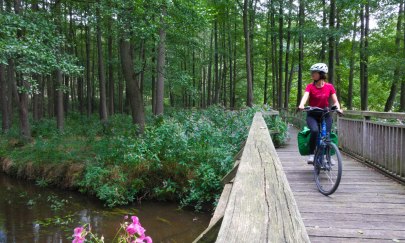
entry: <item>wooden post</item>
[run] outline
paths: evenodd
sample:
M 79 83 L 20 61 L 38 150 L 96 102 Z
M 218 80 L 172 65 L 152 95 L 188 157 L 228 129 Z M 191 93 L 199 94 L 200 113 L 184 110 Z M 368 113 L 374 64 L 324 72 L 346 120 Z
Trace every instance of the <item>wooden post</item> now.
M 363 119 L 363 126 L 362 133 L 363 131 L 362 148 L 362 157 L 365 163 L 366 159 L 366 146 L 368 138 L 367 137 L 368 132 L 367 127 L 367 121 L 371 120 L 370 119 L 370 116 L 364 116 Z

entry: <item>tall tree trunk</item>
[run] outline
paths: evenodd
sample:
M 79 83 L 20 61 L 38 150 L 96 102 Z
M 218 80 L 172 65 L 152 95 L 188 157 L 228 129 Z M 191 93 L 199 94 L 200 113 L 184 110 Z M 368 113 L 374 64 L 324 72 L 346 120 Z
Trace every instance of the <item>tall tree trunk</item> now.
M 10 119 L 9 103 L 10 96 L 11 92 L 9 92 L 8 83 L 5 75 L 6 71 L 6 67 L 5 65 L 0 63 L 0 97 L 1 103 L 2 123 L 2 131 L 3 133 L 7 133 L 11 126 Z M 3 1 L 1 0 L 0 9 L 0 14 L 2 14 L 3 10 Z
M 5 73 L 6 69 L 4 64 L 0 64 L 0 89 L 1 91 L 0 95 L 1 103 L 2 123 L 2 131 L 3 133 L 7 133 L 11 126 L 10 121 L 10 115 L 8 107 L 8 101 L 10 92 L 8 90 L 7 79 L 6 81 Z
M 364 80 L 363 85 L 364 91 L 363 95 L 364 95 L 362 102 L 362 110 L 368 110 L 368 62 L 369 56 L 368 49 L 369 43 L 368 45 L 369 33 L 369 18 L 370 0 L 367 0 L 367 2 L 365 8 L 365 22 L 364 41 Z
M 352 44 L 350 58 L 350 67 L 349 80 L 349 84 L 347 98 L 347 106 L 348 110 L 352 110 L 353 108 L 353 91 L 354 73 L 355 53 L 356 45 L 357 21 L 354 21 L 353 25 Z
M 136 80 L 135 75 L 133 67 L 132 47 L 129 41 L 122 39 L 120 42 L 120 54 L 123 72 L 124 77 L 126 81 L 127 88 L 126 92 L 127 92 L 131 109 L 132 114 L 133 122 L 139 126 L 139 132 L 143 134 L 145 123 L 143 101 L 139 87 L 139 86 Z
M 253 87 L 252 78 L 251 63 L 250 56 L 251 58 L 250 48 L 250 44 L 248 18 L 248 0 L 244 0 L 243 17 L 244 34 L 245 42 L 245 47 L 246 63 L 247 83 L 247 94 L 246 105 L 250 107 L 254 106 L 253 105 Z
M 335 32 L 335 20 L 336 4 L 336 0 L 331 0 L 330 2 L 330 6 L 329 27 L 329 33 L 330 31 L 329 38 L 329 73 L 328 78 L 329 76 L 329 82 L 334 85 L 335 79 L 335 36 L 334 38 Z
M 68 114 L 69 106 L 69 77 L 65 75 L 62 74 L 63 77 L 64 87 L 62 82 L 62 87 L 64 88 L 64 92 L 62 92 L 63 96 L 63 100 L 64 114 L 66 115 Z
M 227 105 L 227 95 L 226 78 L 228 69 L 227 65 L 227 61 L 225 53 L 226 51 L 226 29 L 225 20 L 223 23 L 223 42 L 222 46 L 223 50 L 223 58 L 222 56 L 223 62 L 222 81 L 222 98 L 224 107 L 228 106 Z
M 269 7 L 267 14 L 266 29 L 265 52 L 265 58 L 264 56 L 265 62 L 265 78 L 264 91 L 263 104 L 267 104 L 268 98 L 268 76 L 269 64 L 269 53 L 268 48 L 269 44 L 270 20 L 270 9 Z
M 326 0 L 322 0 L 322 13 L 323 11 L 322 20 L 322 34 L 321 36 L 322 40 L 322 44 L 320 56 L 321 61 L 323 64 L 326 60 L 326 54 L 325 56 L 326 48 L 326 38 L 325 34 L 326 30 L 327 12 L 326 4 Z
M 218 56 L 219 58 L 218 51 L 218 21 L 216 17 L 214 24 L 214 69 L 215 81 L 214 100 L 214 104 L 218 104 L 219 96 L 219 65 Z
M 158 55 L 157 60 L 157 84 L 156 86 L 157 90 L 156 99 L 156 111 L 155 115 L 163 115 L 164 109 L 164 88 L 165 62 L 166 56 L 165 52 L 166 36 L 165 23 L 164 19 L 166 15 L 166 7 L 163 3 L 162 8 L 162 14 L 160 20 L 161 28 L 160 26 L 159 33 Z
M 220 102 L 222 98 L 222 89 L 221 91 L 222 85 L 222 81 L 223 65 L 222 67 L 223 59 L 223 55 L 221 55 L 218 62 L 219 69 L 218 74 L 218 82 L 216 82 L 215 93 L 216 91 L 217 97 L 216 95 L 217 99 L 218 99 L 216 104 L 220 104 Z
M 231 96 L 232 103 L 232 108 L 234 108 L 236 104 L 236 82 L 237 78 L 236 78 L 237 60 L 237 16 L 235 13 L 234 26 L 234 39 L 233 58 L 234 62 L 233 63 L 233 75 L 234 79 L 232 97 Z
M 78 107 L 80 114 L 83 115 L 84 113 L 84 81 L 83 74 L 80 74 L 78 78 L 77 79 L 78 85 L 77 89 Z M 83 49 L 83 45 L 80 45 L 80 47 L 75 49 L 78 57 L 79 55 L 83 57 L 84 56 Z M 81 36 L 85 36 L 84 32 L 84 28 L 81 26 L 80 28 Z
M 48 103 L 47 101 L 48 118 L 50 118 L 54 117 L 54 105 L 56 102 L 54 98 L 55 98 L 54 91 L 56 90 L 53 86 L 53 81 L 51 78 L 51 76 L 47 76 L 46 80 L 47 98 Z
M 33 92 L 32 99 L 32 112 L 33 120 L 35 121 L 39 121 L 39 94 L 37 92 Z M 40 75 L 34 75 L 33 79 L 38 83 L 38 87 L 40 83 L 39 76 Z
M 279 38 L 279 54 L 278 58 L 279 63 L 278 66 L 279 70 L 278 75 L 278 108 L 283 108 L 283 67 L 283 18 L 283 1 L 279 0 L 279 5 L 280 3 L 279 10 L 279 34 L 278 32 Z
M 364 4 L 361 4 L 360 17 L 361 22 L 360 31 L 361 32 L 360 39 L 360 91 L 361 105 L 361 109 L 364 110 L 365 110 L 364 105 L 365 102 L 364 101 L 365 97 L 364 92 L 364 74 L 365 54 L 365 50 L 364 46 L 365 40 L 364 42 L 365 36 L 365 13 L 364 15 L 365 8 Z
M 119 113 L 124 113 L 124 86 L 125 86 L 124 82 L 124 78 L 122 72 L 118 72 L 119 83 L 118 84 L 118 101 Z M 122 66 L 121 69 L 122 71 Z
M 155 114 L 156 110 L 156 84 L 155 73 L 156 61 L 155 54 L 156 56 L 155 49 L 156 48 L 152 48 L 152 55 L 151 62 L 152 60 L 151 71 L 150 69 L 151 73 L 152 91 L 152 104 L 151 102 L 152 108 L 152 113 Z
M 335 67 L 335 69 L 334 73 L 336 74 L 336 91 L 337 97 L 340 102 L 341 98 L 341 79 L 340 66 L 339 47 L 340 38 L 339 37 L 336 39 L 335 46 L 335 54 L 337 71 Z M 340 19 L 339 10 L 337 7 L 336 12 L 336 29 L 339 30 L 340 28 Z
M 289 94 L 288 76 L 289 68 L 288 70 L 289 63 L 291 35 L 291 26 L 292 16 L 293 0 L 290 0 L 288 4 L 289 11 L 288 15 L 287 34 L 287 41 L 285 65 L 285 80 L 284 84 L 285 88 L 284 107 L 284 108 L 288 109 L 289 101 Z
M 63 83 L 63 76 L 61 70 L 57 70 L 56 73 L 56 87 L 55 87 L 57 90 L 57 101 L 56 105 L 57 105 L 56 111 L 57 117 L 57 129 L 62 132 L 64 129 L 64 111 L 63 92 L 63 87 L 62 89 Z
M 400 70 L 401 66 L 399 65 L 400 61 L 399 60 L 404 60 L 403 57 L 404 57 L 402 53 L 401 52 L 401 32 L 403 13 L 403 2 L 401 1 L 400 3 L 398 17 L 397 21 L 396 36 L 395 40 L 396 52 L 399 56 L 394 72 L 394 77 L 393 82 L 391 86 L 390 93 L 385 105 L 384 111 L 387 112 L 391 110 L 396 97 L 397 91 L 398 91 L 398 87 L 400 84 Z
M 201 84 L 201 93 L 200 104 L 200 108 L 206 108 L 206 82 L 207 78 L 206 69 L 205 65 L 200 65 L 201 73 L 202 73 Z M 202 60 L 206 60 L 206 54 L 204 50 L 202 53 Z
M 106 96 L 105 73 L 103 55 L 102 42 L 101 35 L 101 23 L 99 11 L 99 8 L 97 8 L 97 41 L 98 63 L 99 80 L 100 104 L 100 119 L 103 123 L 107 121 L 107 107 Z
M 272 0 L 270 5 L 271 11 L 271 50 L 272 48 L 271 53 L 272 73 L 272 103 L 273 107 L 277 107 L 277 82 L 278 78 L 277 59 L 277 38 L 276 34 L 275 15 L 275 11 L 274 0 Z
M 87 96 L 87 116 L 90 116 L 92 113 L 92 91 L 91 76 L 90 69 L 91 71 L 91 66 L 90 62 L 91 58 L 90 53 L 90 42 L 91 42 L 90 38 L 91 32 L 90 28 L 87 24 L 85 28 L 86 30 L 86 38 L 85 42 L 86 50 L 86 68 L 85 66 L 86 72 L 86 76 Z
M 402 75 L 401 89 L 400 104 L 400 112 L 405 112 L 405 75 Z M 403 29 L 403 46 L 402 57 L 405 58 L 405 20 L 404 18 Z M 405 10 L 405 0 L 403 2 L 403 7 Z M 405 11 L 403 11 L 403 16 L 405 19 Z
M 250 5 L 250 10 L 248 14 L 249 18 L 249 28 L 250 48 L 250 59 L 251 63 L 250 64 L 252 76 L 252 90 L 254 90 L 254 73 L 255 75 L 254 66 L 254 37 L 255 31 L 256 15 L 257 5 L 259 1 L 257 0 L 251 0 Z
M 64 101 L 64 87 L 63 89 L 64 83 L 64 79 L 62 71 L 58 68 L 55 72 L 55 84 L 54 88 L 56 89 L 54 94 L 56 95 L 55 100 L 56 100 L 55 109 L 56 116 L 57 120 L 57 129 L 61 132 L 63 132 L 64 128 L 64 121 L 65 107 L 66 105 Z M 62 29 L 63 27 L 61 19 L 63 18 L 61 11 L 61 2 L 56 1 L 54 6 L 55 10 L 55 16 L 56 14 L 58 32 L 62 35 Z M 61 54 L 63 50 L 63 46 L 59 46 L 57 51 L 59 55 L 60 54 Z M 68 85 L 65 86 L 68 87 Z
M 292 82 L 294 74 L 294 70 L 295 60 L 296 62 L 294 53 L 293 52 L 292 57 L 290 71 L 289 75 L 288 86 L 287 100 L 289 100 L 289 99 L 291 92 Z M 294 35 L 294 42 L 292 51 L 296 49 L 296 38 Z M 287 107 L 286 107 L 287 109 L 289 108 Z
M 211 31 L 210 39 L 210 43 L 209 58 L 208 66 L 207 83 L 208 81 L 207 90 L 207 105 L 209 106 L 211 105 L 212 97 L 211 87 L 212 85 L 212 58 L 213 40 L 214 30 Z
M 44 116 L 44 107 L 45 101 L 44 103 L 45 95 L 45 76 L 41 76 L 39 87 L 39 93 L 40 91 L 39 98 L 39 105 L 38 103 L 39 107 L 39 119 L 42 119 Z
M 302 76 L 303 68 L 304 48 L 303 33 L 304 21 L 305 11 L 304 0 L 299 0 L 299 61 L 298 59 L 299 65 L 298 70 L 298 74 L 297 101 L 297 107 L 298 107 L 302 97 Z
M 192 53 L 192 71 L 193 87 L 194 91 L 198 90 L 197 89 L 196 84 L 196 63 L 195 50 L 193 50 Z M 196 97 L 194 97 L 196 96 L 192 97 L 192 106 L 195 107 L 196 105 L 195 100 L 196 102 Z
M 20 127 L 20 131 L 23 138 L 27 139 L 31 139 L 31 131 L 28 116 L 29 97 L 27 92 L 30 88 L 30 86 L 28 82 L 21 76 L 23 75 L 17 75 L 17 81 L 14 86 L 14 87 L 18 87 L 17 86 L 18 81 L 20 81 L 20 86 L 23 88 L 18 95 L 19 97 L 19 103 L 18 101 L 19 107 Z M 19 0 L 14 0 L 14 10 L 16 15 L 20 15 L 22 10 L 21 9 L 21 1 Z M 17 34 L 17 38 L 21 39 L 23 35 L 22 31 L 18 29 Z
M 228 51 L 229 67 L 229 103 L 231 110 L 234 106 L 233 101 L 232 102 L 233 92 L 233 78 L 234 80 L 233 72 L 233 68 L 232 51 L 232 47 L 231 28 L 231 22 L 229 19 L 228 24 L 228 32 L 227 30 L 228 36 L 228 47 L 229 53 Z M 228 16 L 229 14 L 229 8 L 228 10 Z
M 108 66 L 108 95 L 109 98 L 108 103 L 108 110 L 110 115 L 113 115 L 115 111 L 114 110 L 114 102 L 115 94 L 114 90 L 115 84 L 114 80 L 113 53 L 113 36 L 111 32 L 111 19 L 109 19 L 109 23 L 108 28 L 109 28 L 108 39 L 108 61 L 109 59 Z

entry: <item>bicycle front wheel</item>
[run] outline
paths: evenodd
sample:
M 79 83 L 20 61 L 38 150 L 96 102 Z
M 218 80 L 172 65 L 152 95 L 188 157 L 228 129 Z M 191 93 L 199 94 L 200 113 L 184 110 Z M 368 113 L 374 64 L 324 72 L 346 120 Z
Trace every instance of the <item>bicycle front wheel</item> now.
M 323 149 L 318 150 L 314 157 L 314 175 L 316 184 L 319 191 L 324 195 L 330 195 L 334 193 L 338 187 L 341 179 L 342 173 L 342 158 L 338 148 L 335 144 L 331 143 L 326 145 Z

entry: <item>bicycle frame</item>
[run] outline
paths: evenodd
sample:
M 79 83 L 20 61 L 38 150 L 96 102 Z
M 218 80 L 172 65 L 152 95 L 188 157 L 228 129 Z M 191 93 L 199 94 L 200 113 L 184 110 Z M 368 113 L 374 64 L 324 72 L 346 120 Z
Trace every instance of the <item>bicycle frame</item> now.
M 326 126 L 326 122 L 325 117 L 330 113 L 334 111 L 335 110 L 316 108 L 317 107 L 313 108 L 308 108 L 307 111 L 313 111 L 322 112 L 322 115 L 320 119 L 321 121 L 318 126 L 318 128 L 319 132 L 316 144 L 315 153 L 316 154 L 319 149 L 326 146 L 331 143 L 330 136 L 330 135 L 327 131 Z M 321 162 L 320 160 L 321 166 L 324 162 L 324 158 L 325 152 L 322 148 L 321 153 L 322 151 Z M 319 164 L 319 162 L 314 161 L 314 165 L 317 163 Z

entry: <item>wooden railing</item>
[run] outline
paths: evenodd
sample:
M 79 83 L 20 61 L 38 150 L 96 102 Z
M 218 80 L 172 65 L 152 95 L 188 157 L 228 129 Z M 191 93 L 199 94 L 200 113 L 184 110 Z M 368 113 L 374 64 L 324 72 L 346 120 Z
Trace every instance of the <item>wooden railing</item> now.
M 235 158 L 235 167 L 223 178 L 224 189 L 213 217 L 208 228 L 193 242 L 300 242 L 309 242 L 309 238 L 297 207 L 297 205 L 275 149 L 265 122 L 261 113 L 256 113 L 251 126 L 247 140 L 244 147 Z
M 354 111 L 345 111 L 345 117 L 339 117 L 337 123 L 338 127 L 339 147 L 345 152 L 365 162 L 378 168 L 405 183 L 405 113 L 366 112 Z

